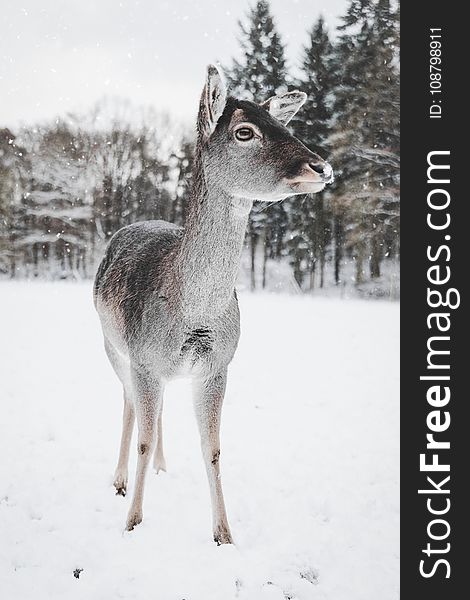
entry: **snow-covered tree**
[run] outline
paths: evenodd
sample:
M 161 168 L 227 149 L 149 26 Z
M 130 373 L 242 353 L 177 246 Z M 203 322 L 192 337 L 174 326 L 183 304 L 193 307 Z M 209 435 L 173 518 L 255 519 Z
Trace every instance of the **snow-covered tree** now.
M 398 190 L 399 176 L 399 80 L 397 58 L 398 19 L 396 6 L 389 0 L 351 0 L 342 24 L 339 28 L 340 34 L 335 50 L 334 67 L 339 76 L 335 92 L 335 129 L 330 139 L 335 163 L 339 165 L 334 205 L 336 222 L 335 233 L 336 253 L 341 256 L 344 251 L 349 252 L 356 264 L 356 283 L 362 283 L 366 276 L 365 261 L 369 261 L 369 271 L 372 278 L 380 277 L 380 266 L 384 253 L 387 229 L 397 227 L 399 194 Z
M 226 69 L 227 79 L 232 92 L 238 97 L 260 102 L 277 93 L 281 93 L 287 90 L 288 79 L 284 49 L 267 0 L 258 0 L 248 12 L 246 22 L 239 21 L 240 36 L 239 36 L 242 58 L 233 60 L 232 68 Z
M 14 276 L 16 271 L 16 257 L 14 249 L 16 239 L 24 227 L 24 221 L 22 213 L 22 198 L 25 191 L 25 173 L 28 168 L 28 159 L 25 149 L 17 144 L 16 137 L 8 128 L 0 129 L 0 273 Z
M 239 21 L 240 35 L 241 59 L 234 59 L 231 67 L 225 69 L 231 92 L 238 97 L 258 102 L 262 102 L 273 95 L 287 91 L 290 81 L 287 70 L 284 47 L 277 30 L 268 0 L 258 0 L 249 11 L 246 22 Z M 256 275 L 255 264 L 256 252 L 260 239 L 263 243 L 262 286 L 266 284 L 266 265 L 268 258 L 278 258 L 284 254 L 284 241 L 287 230 L 288 217 L 285 203 L 275 203 L 269 206 L 256 204 L 250 215 L 248 226 L 248 236 L 251 258 L 251 286 L 253 290 L 256 286 Z
M 179 225 L 184 225 L 186 218 L 186 212 L 189 195 L 192 183 L 192 176 L 194 141 L 190 136 L 184 135 L 170 157 L 170 169 L 174 170 L 175 180 L 174 194 L 170 221 Z
M 41 264 L 47 265 L 46 269 L 50 276 L 87 275 L 87 247 L 89 225 L 92 214 L 92 197 L 87 185 L 86 169 L 88 160 L 86 145 L 82 137 L 65 123 L 59 121 L 52 126 L 41 130 L 32 131 L 29 136 L 29 151 L 30 169 L 28 175 L 28 190 L 25 194 L 22 202 L 26 227 L 22 235 L 17 236 L 16 245 L 16 253 L 22 257 L 27 266 L 27 272 L 38 276 L 44 269 Z
M 331 130 L 334 73 L 331 66 L 333 49 L 323 17 L 320 16 L 309 31 L 307 44 L 303 47 L 301 63 L 301 76 L 298 82 L 298 88 L 307 93 L 308 99 L 300 114 L 293 118 L 293 127 L 297 135 L 313 150 L 319 153 L 325 159 L 328 155 L 328 140 Z M 328 192 L 323 192 L 314 196 L 306 196 L 302 198 L 295 198 L 289 205 L 289 221 L 288 244 L 290 262 L 294 270 L 294 276 L 299 286 L 303 285 L 304 279 L 308 275 L 308 287 L 311 291 L 317 285 L 323 288 L 327 248 L 331 238 L 331 230 L 329 206 L 324 197 Z M 318 282 L 314 282 L 316 273 L 319 273 Z

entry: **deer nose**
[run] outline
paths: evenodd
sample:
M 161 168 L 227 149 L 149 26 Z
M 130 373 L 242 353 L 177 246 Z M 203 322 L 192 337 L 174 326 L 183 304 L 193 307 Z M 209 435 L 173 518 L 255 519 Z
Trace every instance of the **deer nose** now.
M 322 162 L 317 162 L 311 161 L 307 164 L 312 170 L 318 174 L 323 175 L 324 169 L 325 164 L 324 166 L 323 160 Z
M 330 183 L 333 179 L 333 169 L 329 163 L 321 159 L 317 160 L 310 160 L 307 164 L 310 169 L 317 174 L 321 176 L 322 180 L 326 182 L 326 183 Z

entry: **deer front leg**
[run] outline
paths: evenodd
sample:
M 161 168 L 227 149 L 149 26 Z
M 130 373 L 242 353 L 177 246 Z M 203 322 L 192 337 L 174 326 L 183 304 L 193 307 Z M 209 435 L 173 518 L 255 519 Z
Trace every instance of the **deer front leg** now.
M 135 390 L 135 408 L 138 427 L 138 438 L 137 449 L 138 455 L 134 495 L 127 519 L 126 527 L 129 532 L 142 521 L 143 515 L 142 509 L 145 480 L 148 465 L 156 440 L 156 425 L 162 406 L 163 387 L 160 381 L 150 376 L 141 369 L 133 371 L 133 382 Z
M 213 535 L 217 545 L 233 543 L 227 518 L 220 476 L 220 441 L 219 436 L 221 412 L 225 390 L 226 380 L 226 370 L 223 371 L 206 379 L 197 379 L 193 381 L 195 410 L 201 439 L 202 452 L 205 463 L 209 484 L 213 518 Z
M 163 452 L 162 426 L 162 409 L 158 417 L 157 426 L 157 438 L 156 449 L 155 449 L 153 466 L 157 474 L 161 471 L 166 471 L 166 463 Z
M 124 392 L 124 399 L 123 418 L 121 442 L 118 464 L 114 476 L 114 485 L 117 495 L 125 496 L 126 494 L 128 478 L 128 467 L 129 451 L 135 417 L 135 413 L 134 408 L 126 392 Z

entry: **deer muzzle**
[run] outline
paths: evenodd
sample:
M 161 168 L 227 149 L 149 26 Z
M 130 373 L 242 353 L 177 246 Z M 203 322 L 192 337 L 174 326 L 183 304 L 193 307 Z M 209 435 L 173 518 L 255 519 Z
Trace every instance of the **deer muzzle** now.
M 311 160 L 303 165 L 302 173 L 298 179 L 307 182 L 321 182 L 327 184 L 331 183 L 333 180 L 333 170 L 330 164 L 322 159 L 318 160 Z
M 315 193 L 321 191 L 325 186 L 334 180 L 333 170 L 330 164 L 319 157 L 314 156 L 301 164 L 299 171 L 297 175 L 287 180 L 290 186 L 298 193 Z

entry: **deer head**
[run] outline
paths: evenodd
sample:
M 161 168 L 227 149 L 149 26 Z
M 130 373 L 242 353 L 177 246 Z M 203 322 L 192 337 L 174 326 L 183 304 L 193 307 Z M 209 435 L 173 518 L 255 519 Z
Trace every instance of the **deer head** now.
M 286 126 L 306 100 L 306 94 L 296 91 L 273 97 L 259 105 L 253 102 L 240 100 L 228 96 L 221 74 L 215 66 L 209 65 L 204 89 L 201 98 L 197 124 L 198 132 L 198 142 L 206 180 L 232 196 L 252 200 L 277 201 L 296 194 L 317 193 L 333 180 L 333 171 L 330 165 L 291 134 Z

